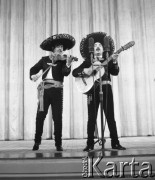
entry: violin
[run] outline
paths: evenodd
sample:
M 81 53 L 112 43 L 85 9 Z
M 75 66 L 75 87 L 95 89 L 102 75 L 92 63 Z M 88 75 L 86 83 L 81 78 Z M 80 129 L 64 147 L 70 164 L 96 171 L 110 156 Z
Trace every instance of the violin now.
M 64 61 L 62 60 L 67 60 L 67 58 L 71 58 L 72 61 L 78 61 L 78 58 L 70 55 L 71 56 L 68 56 L 65 54 L 61 55 L 50 56 L 50 59 L 54 62 L 59 61 L 57 60 Z

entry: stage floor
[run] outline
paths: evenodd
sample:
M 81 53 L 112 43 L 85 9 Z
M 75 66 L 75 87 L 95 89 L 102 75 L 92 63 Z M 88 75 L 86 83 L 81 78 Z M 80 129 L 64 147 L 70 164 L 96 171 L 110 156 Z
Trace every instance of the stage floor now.
M 83 149 L 86 145 L 86 139 L 78 139 L 66 140 L 66 139 L 62 141 L 64 151 L 60 152 L 57 152 L 55 148 L 54 141 L 55 140 L 43 140 L 39 150 L 37 151 L 32 151 L 32 149 L 34 142 L 32 141 L 21 141 L 23 140 L 15 141 L 0 141 L 0 159 L 8 159 L 31 158 L 29 159 L 38 158 L 81 158 L 89 154 L 87 152 L 83 152 Z M 147 137 L 133 137 L 119 138 L 120 142 L 122 146 L 126 147 L 126 150 L 122 151 L 115 150 L 110 153 L 109 151 L 105 151 L 105 157 L 117 156 L 146 156 L 150 155 L 151 156 L 155 156 L 155 136 L 149 136 Z M 111 149 L 110 139 L 106 137 L 106 142 L 104 146 L 105 149 Z M 95 151 L 99 150 L 103 147 L 101 146 L 100 146 L 98 142 L 97 142 L 94 147 Z
M 117 164 L 121 161 L 132 162 L 134 157 L 141 165 L 144 161 L 146 162 L 150 162 L 152 166 L 152 171 L 154 175 L 155 169 L 155 136 L 149 136 L 145 137 L 133 137 L 119 138 L 120 142 L 122 146 L 126 147 L 126 150 L 111 150 L 110 138 L 106 138 L 106 142 L 104 146 L 105 150 L 101 150 L 102 146 L 98 145 L 100 144 L 96 142 L 94 151 L 88 153 L 83 151 L 83 149 L 86 145 L 86 139 L 76 139 L 70 140 L 64 139 L 62 144 L 63 144 L 64 151 L 60 152 L 56 151 L 54 143 L 54 140 L 43 140 L 38 151 L 31 151 L 34 143 L 33 141 L 0 141 L 0 179 L 6 179 L 13 178 L 18 179 L 20 176 L 25 178 L 29 176 L 34 179 L 51 179 L 52 177 L 55 179 L 62 177 L 66 177 L 66 179 L 73 179 L 78 177 L 80 172 L 80 178 L 83 170 L 83 162 L 86 157 L 90 157 L 97 158 L 102 156 L 104 159 L 104 163 L 113 161 Z M 49 169 L 49 163 L 52 168 Z M 129 176 L 129 170 L 127 170 L 128 174 Z

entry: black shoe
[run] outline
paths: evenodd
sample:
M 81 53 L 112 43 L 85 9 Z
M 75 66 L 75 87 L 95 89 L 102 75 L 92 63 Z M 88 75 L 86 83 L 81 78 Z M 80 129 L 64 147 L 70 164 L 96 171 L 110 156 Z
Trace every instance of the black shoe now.
M 39 143 L 35 143 L 32 150 L 35 151 L 39 149 L 39 145 L 41 145 Z
M 59 151 L 63 151 L 63 150 L 62 146 L 56 146 L 56 150 Z
M 83 151 L 87 151 L 88 152 L 94 149 L 94 145 L 89 146 L 87 145 L 83 150 Z
M 125 150 L 127 149 L 119 144 L 114 144 L 116 145 L 112 145 L 112 149 Z

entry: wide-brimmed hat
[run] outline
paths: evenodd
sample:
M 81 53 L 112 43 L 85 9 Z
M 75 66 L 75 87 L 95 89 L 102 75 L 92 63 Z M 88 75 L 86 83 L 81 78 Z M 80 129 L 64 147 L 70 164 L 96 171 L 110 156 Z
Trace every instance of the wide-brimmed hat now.
M 71 49 L 75 45 L 75 41 L 74 37 L 70 36 L 72 35 L 66 34 L 55 34 L 57 35 L 52 35 L 52 36 L 46 39 L 41 43 L 40 47 L 44 50 L 49 51 L 53 51 L 53 49 L 54 49 L 56 45 L 63 45 L 63 49 L 64 51 L 67 50 Z
M 80 47 L 80 52 L 82 56 L 84 59 L 88 59 L 90 58 L 89 47 L 89 38 L 93 38 L 94 39 L 94 43 L 98 42 L 102 44 L 103 48 L 104 46 L 104 38 L 107 37 L 108 37 L 109 41 L 110 48 L 109 55 L 112 55 L 114 52 L 115 48 L 113 39 L 109 36 L 107 36 L 107 34 L 103 32 L 94 32 L 90 34 L 89 34 L 81 40 Z

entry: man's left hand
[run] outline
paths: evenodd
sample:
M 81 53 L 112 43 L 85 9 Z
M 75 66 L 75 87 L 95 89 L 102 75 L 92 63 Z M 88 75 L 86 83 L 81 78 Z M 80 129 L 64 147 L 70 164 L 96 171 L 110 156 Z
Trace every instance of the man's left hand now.
M 67 62 L 66 64 L 69 68 L 70 67 L 73 60 L 73 57 L 71 56 L 67 56 Z
M 114 54 L 111 56 L 114 64 L 117 64 L 118 54 Z

